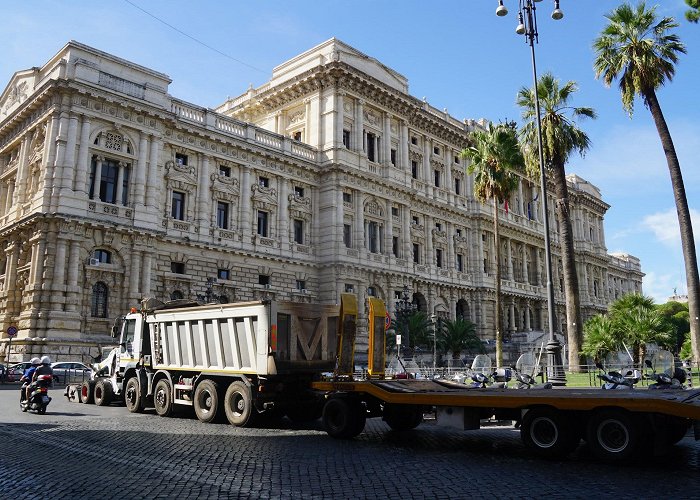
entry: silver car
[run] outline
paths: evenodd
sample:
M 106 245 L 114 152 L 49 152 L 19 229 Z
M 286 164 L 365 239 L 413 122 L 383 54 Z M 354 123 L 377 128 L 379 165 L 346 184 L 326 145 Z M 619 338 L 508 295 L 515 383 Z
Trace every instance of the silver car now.
M 86 365 L 80 362 L 56 362 L 51 365 L 53 373 L 54 382 L 58 384 L 64 384 L 81 381 L 89 379 L 92 373 L 92 369 Z

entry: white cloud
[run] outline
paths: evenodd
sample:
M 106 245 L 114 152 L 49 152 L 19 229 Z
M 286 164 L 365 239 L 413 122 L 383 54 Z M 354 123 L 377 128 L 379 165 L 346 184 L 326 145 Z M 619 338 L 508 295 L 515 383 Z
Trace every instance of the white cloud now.
M 679 276 L 668 274 L 659 274 L 653 271 L 649 271 L 644 277 L 642 287 L 644 295 L 651 296 L 657 304 L 661 304 L 667 302 L 668 298 L 672 295 L 674 290 L 681 294 L 685 288 L 678 285 Z
M 669 210 L 645 216 L 642 221 L 642 225 L 654 234 L 656 238 L 661 244 L 675 249 L 680 248 L 681 243 L 679 225 L 676 209 L 669 209 Z M 696 248 L 698 245 L 698 232 L 700 229 L 700 212 L 694 209 L 690 209 L 691 218 L 696 242 Z

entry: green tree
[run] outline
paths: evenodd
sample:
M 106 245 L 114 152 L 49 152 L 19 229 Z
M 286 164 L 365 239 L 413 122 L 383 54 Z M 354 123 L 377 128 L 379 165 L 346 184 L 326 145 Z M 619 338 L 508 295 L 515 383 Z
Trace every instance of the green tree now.
M 569 202 L 565 166 L 572 154 L 577 151 L 582 157 L 590 146 L 589 136 L 576 125 L 576 120 L 586 118 L 595 118 L 597 113 L 590 107 L 571 107 L 570 102 L 573 95 L 578 89 L 575 82 L 569 81 L 563 85 L 550 73 L 546 73 L 538 80 L 536 92 L 541 106 L 541 119 L 542 145 L 545 171 L 552 182 L 555 201 L 555 212 L 559 225 L 567 322 L 567 338 L 569 346 L 568 359 L 570 370 L 576 372 L 580 371 L 579 351 L 582 340 L 582 327 L 579 288 L 575 260 L 573 234 L 569 208 Z M 522 118 L 527 121 L 521 130 L 521 137 L 526 153 L 525 157 L 528 169 L 533 175 L 539 171 L 539 158 L 537 128 L 536 97 L 534 89 L 524 87 L 518 92 L 517 101 L 522 110 Z
M 462 157 L 469 160 L 468 172 L 474 175 L 474 195 L 482 203 L 493 201 L 494 239 L 495 259 L 496 264 L 495 275 L 495 305 L 494 324 L 496 340 L 496 362 L 498 367 L 503 363 L 502 342 L 503 344 L 501 305 L 500 245 L 499 228 L 499 201 L 508 199 L 517 188 L 519 178 L 517 173 L 524 173 L 524 161 L 518 140 L 515 124 L 509 123 L 496 125 L 490 124 L 483 130 L 475 130 L 470 137 L 472 145 L 461 152 Z
M 680 165 L 672 138 L 656 94 L 657 89 L 673 78 L 679 55 L 686 53 L 686 48 L 677 35 L 670 31 L 679 25 L 670 17 L 657 18 L 655 6 L 648 9 L 643 1 L 635 8 L 625 2 L 606 16 L 609 23 L 594 42 L 595 57 L 594 66 L 597 78 L 601 78 L 607 87 L 618 78 L 623 108 L 632 116 L 635 97 L 640 96 L 653 117 L 666 158 L 674 194 L 679 223 L 686 274 L 693 358 L 700 361 L 700 286 L 695 245 L 691 220 Z
M 602 359 L 608 354 L 619 351 L 622 347 L 621 340 L 615 333 L 612 323 L 608 315 L 598 314 L 586 321 L 583 328 L 584 336 L 581 352 L 586 355 L 593 358 L 597 361 Z
M 688 307 L 687 304 L 674 301 L 670 301 L 666 303 L 656 306 L 660 313 L 671 326 L 673 330 L 674 342 L 674 347 L 673 352 L 678 352 L 686 340 L 689 336 L 690 327 Z
M 459 359 L 462 351 L 475 352 L 481 353 L 484 352 L 483 344 L 477 334 L 475 325 L 471 322 L 462 318 L 458 318 L 453 320 L 440 321 L 437 333 L 437 344 L 441 352 L 450 352 L 453 359 Z
M 685 0 L 685 3 L 689 6 L 689 10 L 685 14 L 686 19 L 691 22 L 696 23 L 700 20 L 700 0 Z
M 406 345 L 406 340 L 402 338 L 402 347 L 413 349 L 417 347 L 425 348 L 432 345 L 432 332 L 433 326 L 431 322 L 424 312 L 416 310 L 409 314 L 398 314 L 392 322 L 395 326 L 396 334 L 405 336 L 408 332 L 408 345 Z M 394 336 L 387 336 L 387 345 L 393 347 L 397 344 Z

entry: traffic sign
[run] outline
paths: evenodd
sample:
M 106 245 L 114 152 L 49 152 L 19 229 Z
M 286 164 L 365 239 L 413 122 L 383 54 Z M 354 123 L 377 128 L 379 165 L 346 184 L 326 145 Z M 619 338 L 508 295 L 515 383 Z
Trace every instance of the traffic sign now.
M 391 318 L 387 311 L 385 318 L 385 330 L 387 330 L 390 328 L 391 324 Z
M 11 338 L 17 335 L 18 331 L 18 329 L 14 326 L 9 326 L 6 331 L 7 335 Z

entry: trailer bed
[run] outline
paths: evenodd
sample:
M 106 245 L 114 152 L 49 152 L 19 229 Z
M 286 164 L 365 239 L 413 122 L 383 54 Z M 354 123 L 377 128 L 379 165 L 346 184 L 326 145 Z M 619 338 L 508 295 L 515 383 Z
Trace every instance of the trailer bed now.
M 523 409 L 538 406 L 549 406 L 562 410 L 586 411 L 604 407 L 616 407 L 635 412 L 650 412 L 671 415 L 700 421 L 700 389 L 680 391 L 644 390 L 606 390 L 591 388 L 514 389 L 504 388 L 475 388 L 449 381 L 433 380 L 393 380 L 340 381 L 315 382 L 312 388 L 325 392 L 363 393 L 374 397 L 386 403 L 435 406 Z

